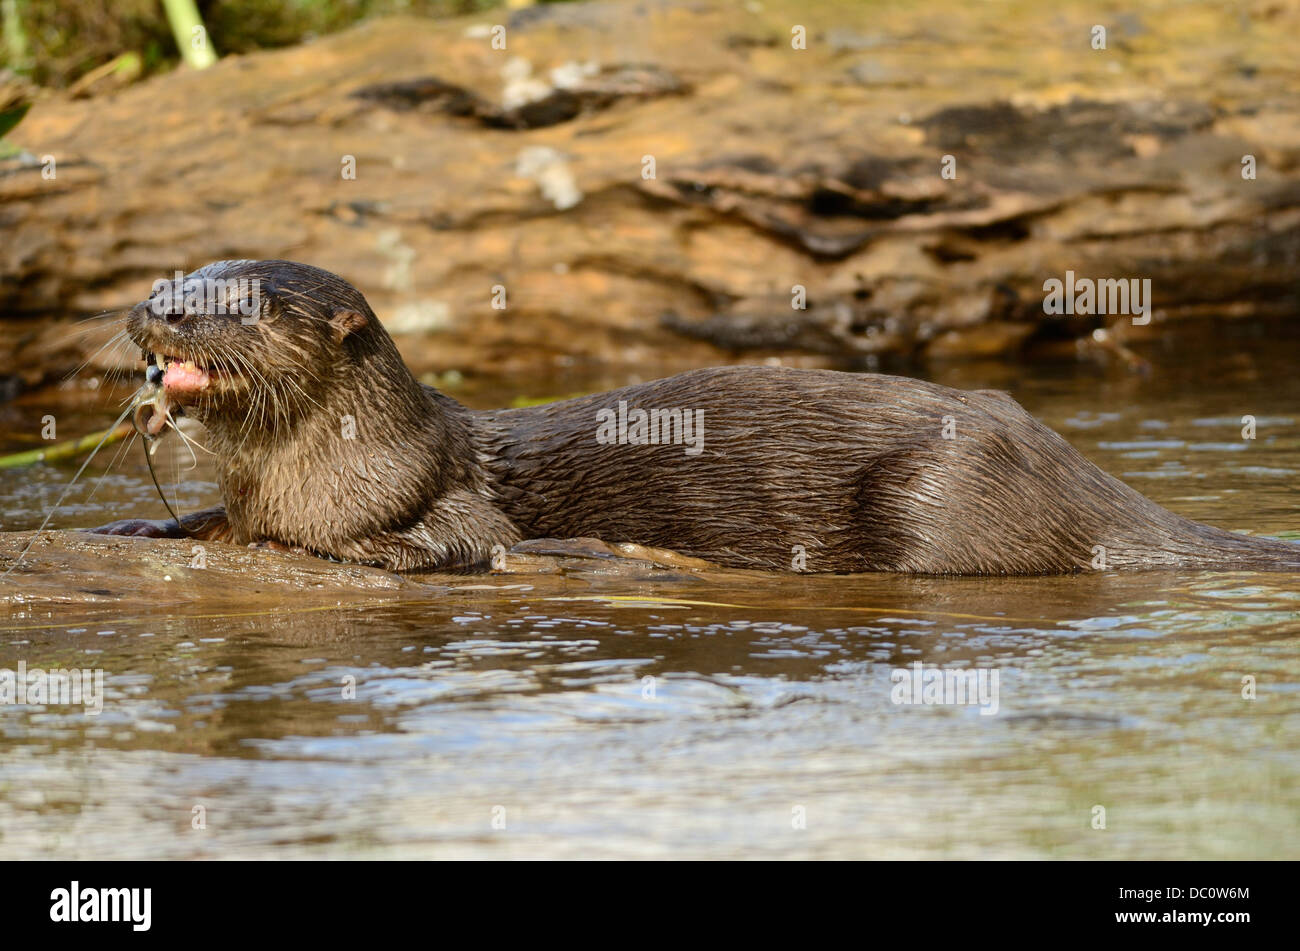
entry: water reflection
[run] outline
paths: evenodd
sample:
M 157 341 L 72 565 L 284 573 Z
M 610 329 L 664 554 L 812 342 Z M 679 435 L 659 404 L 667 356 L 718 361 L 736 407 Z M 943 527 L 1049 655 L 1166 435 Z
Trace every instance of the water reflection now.
M 1188 858 L 1293 857 L 1300 846 L 1300 577 L 1294 574 L 1174 573 L 1009 579 L 784 576 L 661 572 L 625 579 L 580 566 L 552 575 L 420 578 L 419 585 L 339 599 L 164 601 L 148 590 L 127 606 L 116 591 L 6 590 L 0 609 L 0 666 L 99 667 L 107 673 L 103 714 L 93 718 L 69 708 L 0 705 L 0 856 L 137 857 L 711 856 Z M 1048 366 L 1017 381 L 1017 396 L 1101 464 L 1182 513 L 1228 527 L 1274 533 L 1295 527 L 1300 387 L 1280 352 L 1252 351 L 1252 378 L 1187 382 L 1177 368 L 1146 382 Z M 975 706 L 902 705 L 891 702 L 891 673 L 915 663 L 999 671 L 999 713 L 982 717 Z M 157 516 L 139 471 L 127 464 L 63 524 L 125 513 Z M 47 487 L 68 473 L 50 470 L 28 485 L 5 472 L 6 527 L 35 524 Z M 968 386 L 1007 385 L 963 366 L 942 381 Z M 1253 411 L 1260 436 L 1243 449 L 1233 430 Z M 199 473 L 184 490 L 197 507 L 210 487 Z M 1092 828 L 1096 806 L 1106 809 L 1106 829 Z

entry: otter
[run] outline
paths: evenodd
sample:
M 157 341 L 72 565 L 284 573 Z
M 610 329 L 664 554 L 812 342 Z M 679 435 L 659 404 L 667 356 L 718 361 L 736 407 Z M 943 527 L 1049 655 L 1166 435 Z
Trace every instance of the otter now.
M 997 575 L 1063 573 L 1091 569 L 1298 569 L 1300 547 L 1280 540 L 1242 536 L 1179 517 L 1098 468 L 1002 391 L 964 391 L 896 376 L 749 366 L 703 369 L 595 395 L 521 409 L 474 411 L 415 379 L 359 290 L 331 272 L 289 261 L 218 261 L 156 289 L 127 316 L 127 330 L 169 400 L 203 423 L 216 458 L 224 506 L 169 521 L 124 520 L 92 531 L 272 545 L 399 571 L 483 568 L 495 549 L 535 538 L 590 538 L 664 548 L 729 567 L 791 571 Z

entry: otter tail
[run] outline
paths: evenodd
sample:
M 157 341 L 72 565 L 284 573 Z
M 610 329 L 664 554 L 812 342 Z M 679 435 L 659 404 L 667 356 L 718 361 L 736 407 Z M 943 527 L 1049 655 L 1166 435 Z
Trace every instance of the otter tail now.
M 1276 538 L 1243 535 L 1188 520 L 1161 509 L 1163 517 L 1158 519 L 1158 531 L 1152 533 L 1150 524 L 1144 528 L 1134 526 L 1117 548 L 1116 557 L 1111 559 L 1116 567 L 1199 568 L 1225 570 L 1300 571 L 1300 544 Z

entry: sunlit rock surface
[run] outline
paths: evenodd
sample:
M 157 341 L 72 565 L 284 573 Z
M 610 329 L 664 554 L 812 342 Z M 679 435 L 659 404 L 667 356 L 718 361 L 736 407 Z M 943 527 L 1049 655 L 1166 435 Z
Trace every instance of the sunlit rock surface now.
M 868 363 L 876 354 L 985 355 L 1012 352 L 1038 331 L 1082 336 L 1103 318 L 1044 316 L 1042 283 L 1051 277 L 1150 278 L 1155 309 L 1150 335 L 1165 319 L 1192 314 L 1256 315 L 1291 308 L 1300 238 L 1300 120 L 1294 64 L 1300 56 L 1300 4 L 1146 3 L 1138 12 L 1112 4 L 875 4 L 773 0 L 760 4 L 705 2 L 565 4 L 444 21 L 382 20 L 296 48 L 226 58 L 202 74 L 180 70 L 99 99 L 40 102 L 10 137 L 27 153 L 0 161 L 0 312 L 16 317 L 83 315 L 142 299 L 154 279 L 222 257 L 292 257 L 339 272 L 365 291 L 417 371 L 530 372 L 584 359 L 645 368 L 786 355 L 811 363 Z M 75 335 L 65 323 L 43 321 L 4 336 L 0 356 L 30 387 L 68 369 L 107 339 L 110 329 Z M 96 366 L 130 359 L 126 349 L 107 349 Z M 492 49 L 491 26 L 506 26 L 506 50 Z M 806 287 L 806 310 L 792 309 L 792 286 Z M 1106 49 L 1093 49 L 1095 25 L 1106 26 Z M 494 286 L 505 287 L 506 309 L 493 308 Z M 56 177 L 42 177 L 44 157 L 55 158 Z M 1244 157 L 1253 156 L 1256 178 L 1243 178 Z

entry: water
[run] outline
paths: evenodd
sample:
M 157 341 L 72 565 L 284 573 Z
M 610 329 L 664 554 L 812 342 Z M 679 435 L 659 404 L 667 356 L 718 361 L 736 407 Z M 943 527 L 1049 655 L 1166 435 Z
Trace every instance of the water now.
M 104 568 L 105 595 L 49 577 L 0 587 L 0 668 L 92 666 L 106 671 L 104 711 L 96 718 L 66 707 L 0 706 L 0 858 L 401 857 L 1294 858 L 1300 850 L 1300 578 L 1293 574 L 1187 572 L 1020 579 L 780 576 L 669 571 L 611 575 L 579 565 L 559 574 L 455 577 L 349 595 L 215 590 L 191 601 L 124 577 L 121 565 Z M 1070 360 L 930 369 L 929 377 L 955 385 L 1004 387 L 1101 465 L 1180 513 L 1229 528 L 1276 534 L 1299 528 L 1295 487 L 1300 460 L 1300 381 L 1294 373 L 1297 337 L 1283 326 L 1175 325 L 1144 351 L 1156 368 L 1149 378 Z M 916 663 L 998 671 L 999 709 L 891 703 L 891 672 Z M 162 514 L 135 448 L 95 492 L 76 491 L 58 525 Z M 71 468 L 0 472 L 4 528 L 34 528 Z M 111 421 L 111 406 L 59 396 L 0 409 L 4 426 L 53 409 L 70 435 Z M 177 500 L 188 510 L 214 500 L 210 469 L 188 472 Z M 1242 415 L 1256 417 L 1257 439 L 1241 439 Z M 512 394 L 483 393 L 474 400 L 487 406 Z

